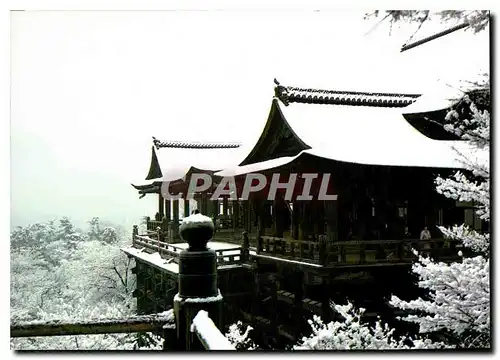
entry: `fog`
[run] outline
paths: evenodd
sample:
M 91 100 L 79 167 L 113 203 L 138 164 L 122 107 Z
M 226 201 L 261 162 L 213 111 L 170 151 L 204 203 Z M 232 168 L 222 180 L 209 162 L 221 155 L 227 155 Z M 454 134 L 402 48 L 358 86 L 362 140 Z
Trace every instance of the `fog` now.
M 37 11 L 33 12 L 13 12 L 11 19 L 11 226 L 23 225 L 68 215 L 78 225 L 96 216 L 128 227 L 139 222 L 141 216 L 156 214 L 157 197 L 149 195 L 141 200 L 130 184 L 140 184 L 146 177 L 150 162 L 152 136 L 167 140 L 237 141 L 250 144 L 256 141 L 266 121 L 273 94 L 273 77 L 285 85 L 328 88 L 337 90 L 423 92 L 434 90 L 436 82 L 451 84 L 488 69 L 489 51 L 488 30 L 476 36 L 463 30 L 404 53 L 399 53 L 399 49 L 416 29 L 416 25 L 404 25 L 399 32 L 394 28 L 390 37 L 387 25 L 374 26 L 379 19 L 363 20 L 364 12 L 238 12 L 234 11 L 194 12 Z M 417 34 L 417 39 L 447 28 L 439 23 L 430 23 Z

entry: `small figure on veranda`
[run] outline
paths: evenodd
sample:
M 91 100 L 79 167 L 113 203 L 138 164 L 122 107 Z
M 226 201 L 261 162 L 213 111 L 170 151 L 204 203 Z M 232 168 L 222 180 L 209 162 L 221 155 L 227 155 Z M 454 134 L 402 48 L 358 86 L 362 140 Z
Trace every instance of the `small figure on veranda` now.
M 420 236 L 420 240 L 429 240 L 431 239 L 431 235 L 429 230 L 428 229 L 426 225 L 422 231 L 421 230 Z

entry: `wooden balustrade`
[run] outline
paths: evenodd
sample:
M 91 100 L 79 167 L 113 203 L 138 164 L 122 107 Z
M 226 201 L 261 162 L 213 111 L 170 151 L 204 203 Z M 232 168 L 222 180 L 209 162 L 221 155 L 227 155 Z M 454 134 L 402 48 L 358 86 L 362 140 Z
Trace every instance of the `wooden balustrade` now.
M 137 248 L 145 248 L 157 252 L 161 255 L 169 256 L 174 258 L 174 262 L 178 263 L 179 253 L 186 249 L 177 245 L 160 241 L 156 239 L 153 239 L 148 236 L 140 235 L 134 235 L 133 240 L 133 246 Z M 216 250 L 217 260 L 217 265 L 227 265 L 240 264 L 243 260 L 241 247 L 237 247 L 233 248 Z
M 169 237 L 169 219 L 165 217 L 161 220 L 152 220 L 148 217 L 146 217 L 146 231 L 147 235 L 151 236 L 156 237 L 163 241 Z
M 410 263 L 417 258 L 411 249 L 415 249 L 425 256 L 431 256 L 437 260 L 449 260 L 457 258 L 455 247 L 456 241 L 448 239 L 418 240 L 409 239 L 399 240 L 374 240 L 352 241 L 329 243 L 322 241 L 317 242 L 280 238 L 268 236 L 262 236 L 258 238 L 257 253 L 273 256 L 292 258 L 307 262 L 311 262 L 323 265 L 362 265 L 390 263 Z
M 147 236 L 139 235 L 135 235 L 133 239 L 133 246 L 140 248 L 146 248 L 157 252 L 161 255 L 165 255 L 169 256 L 174 257 L 174 262 L 179 257 L 179 253 L 184 249 L 181 247 L 154 239 Z

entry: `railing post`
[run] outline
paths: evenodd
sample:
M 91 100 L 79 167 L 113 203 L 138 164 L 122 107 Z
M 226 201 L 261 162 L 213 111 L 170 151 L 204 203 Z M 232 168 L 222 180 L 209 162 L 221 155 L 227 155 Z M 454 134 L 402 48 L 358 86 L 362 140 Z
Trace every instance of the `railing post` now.
M 360 250 L 359 257 L 359 264 L 365 264 L 366 262 L 366 255 L 365 250 L 366 252 L 366 244 L 365 242 L 361 242 L 359 246 L 359 252 Z
M 241 261 L 243 262 L 249 260 L 249 239 L 248 234 L 245 230 L 242 234 L 243 244 L 242 243 L 241 257 Z
M 191 333 L 191 325 L 194 318 L 200 310 L 205 310 L 218 328 L 220 329 L 222 324 L 222 314 L 221 307 L 223 299 L 217 286 L 217 276 L 216 251 L 207 248 L 207 242 L 212 238 L 214 231 L 214 224 L 209 217 L 199 214 L 193 214 L 183 220 L 180 230 L 180 237 L 189 244 L 188 249 L 180 252 L 179 257 L 179 292 L 174 298 L 174 310 L 176 319 L 177 339 L 179 350 L 204 350 L 196 334 Z
M 137 225 L 133 225 L 132 240 L 133 244 L 135 240 L 135 239 L 138 234 L 138 227 Z
M 319 242 L 319 263 L 322 265 L 326 265 L 327 261 L 327 250 L 326 241 L 322 239 L 320 239 Z
M 162 237 L 161 241 L 168 242 L 169 226 L 169 220 L 165 215 L 162 220 L 161 227 Z
M 263 251 L 263 238 L 259 235 L 257 239 L 257 246 L 256 253 L 259 254 Z
M 149 230 L 150 230 L 150 218 L 148 215 L 146 218 L 146 229 Z
M 401 261 L 402 261 L 404 256 L 403 255 L 403 251 L 404 241 L 401 241 L 396 244 L 396 258 Z

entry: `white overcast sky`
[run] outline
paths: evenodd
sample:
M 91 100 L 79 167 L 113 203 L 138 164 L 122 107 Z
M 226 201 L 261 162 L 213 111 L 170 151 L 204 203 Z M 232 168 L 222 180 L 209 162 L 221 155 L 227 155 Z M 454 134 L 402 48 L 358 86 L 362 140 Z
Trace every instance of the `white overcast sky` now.
M 265 123 L 273 95 L 273 77 L 286 85 L 346 90 L 423 93 L 432 92 L 441 85 L 474 78 L 475 74 L 489 71 L 489 40 L 487 31 L 474 35 L 463 30 L 404 53 L 398 51 L 415 29 L 416 25 L 394 28 L 390 37 L 388 27 L 382 25 L 369 32 L 377 20 L 363 21 L 364 11 L 282 11 L 176 11 L 138 12 L 103 11 L 15 12 L 11 18 L 11 197 L 12 225 L 21 225 L 66 215 L 80 223 L 96 216 L 128 226 L 139 221 L 141 215 L 155 215 L 157 200 L 153 195 L 140 200 L 129 183 L 144 179 L 148 171 L 153 136 L 162 139 L 255 142 Z M 417 39 L 444 29 L 446 25 L 431 22 L 416 35 Z

